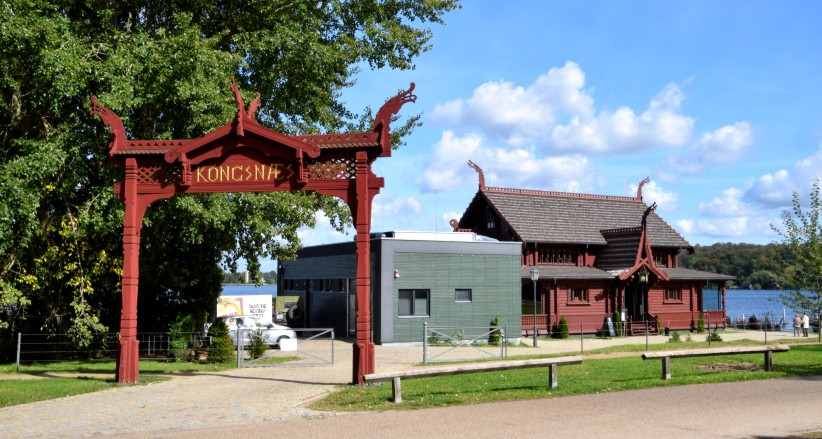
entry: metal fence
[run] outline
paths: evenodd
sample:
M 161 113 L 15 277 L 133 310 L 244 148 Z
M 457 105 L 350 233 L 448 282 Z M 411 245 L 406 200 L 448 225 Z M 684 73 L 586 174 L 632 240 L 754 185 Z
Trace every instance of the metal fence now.
M 116 359 L 119 349 L 119 333 L 100 334 L 85 342 L 79 342 L 68 333 L 49 334 L 35 333 L 17 333 L 16 360 L 18 370 L 20 365 L 38 362 L 83 361 L 95 360 L 108 361 Z M 139 345 L 139 353 L 141 358 L 160 360 L 193 359 L 207 350 L 210 340 L 206 334 L 197 332 L 179 333 L 146 332 L 136 334 Z M 181 358 L 188 355 L 193 358 Z
M 507 332 L 504 327 L 477 327 L 431 326 L 427 322 L 423 324 L 422 362 L 426 364 L 442 362 L 483 359 L 505 359 L 507 355 L 507 347 L 508 341 L 506 337 Z
M 237 367 L 274 367 L 303 366 L 322 366 L 335 365 L 335 332 L 333 328 L 289 328 L 287 329 L 238 329 L 232 335 L 236 347 Z M 237 340 L 243 341 L 237 344 Z

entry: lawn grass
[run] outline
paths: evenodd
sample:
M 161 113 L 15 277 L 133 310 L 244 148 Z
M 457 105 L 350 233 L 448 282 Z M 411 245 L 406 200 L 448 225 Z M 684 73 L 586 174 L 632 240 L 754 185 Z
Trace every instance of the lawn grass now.
M 51 373 L 109 373 L 114 374 L 116 365 L 114 360 L 71 360 L 71 361 L 37 362 L 21 365 L 20 373 L 38 374 Z M 179 361 L 140 360 L 140 374 L 157 374 L 188 373 L 208 371 L 219 371 L 233 367 L 233 363 L 202 363 Z M 16 364 L 0 364 L 0 373 L 16 373 Z
M 98 391 L 114 387 L 116 384 L 113 379 L 105 379 L 90 377 L 51 377 L 47 378 L 11 379 L 0 380 L 0 407 L 4 407 L 14 405 Z M 145 376 L 140 378 L 140 385 L 164 380 L 167 378 L 156 376 Z
M 523 360 L 528 359 L 551 358 L 572 355 L 594 356 L 599 355 L 627 353 L 640 353 L 650 351 L 693 349 L 744 346 L 763 346 L 764 342 L 748 339 L 738 340 L 708 343 L 704 341 L 686 341 L 649 344 L 647 350 L 644 343 L 637 343 L 586 350 L 580 354 L 578 350 L 574 350 L 548 354 L 530 354 L 517 352 L 526 352 L 532 348 L 520 349 L 509 349 L 506 360 Z M 487 358 L 446 361 L 425 364 L 420 362 L 417 366 L 435 366 L 439 365 L 499 361 L 499 358 Z M 769 341 L 768 345 L 781 344 L 795 345 L 804 344 L 815 344 L 816 340 L 812 342 L 800 341 L 790 339 Z
M 546 368 L 521 369 L 403 380 L 403 403 L 391 404 L 391 383 L 368 386 L 347 387 L 311 405 L 314 409 L 343 411 L 360 410 L 412 409 L 506 400 L 515 400 L 628 390 L 662 386 L 766 379 L 789 376 L 822 374 L 822 345 L 796 345 L 790 352 L 776 354 L 772 373 L 762 370 L 763 354 L 756 354 L 674 359 L 672 363 L 673 378 L 669 381 L 660 380 L 660 361 L 645 361 L 638 357 L 629 357 L 589 360 L 580 365 L 561 366 L 559 370 L 559 387 L 551 391 L 546 388 Z M 701 371 L 700 366 L 718 363 L 732 364 L 753 363 L 759 366 L 758 370 L 719 372 Z M 696 347 L 694 343 L 687 343 L 688 347 Z
M 114 379 L 115 364 L 114 360 L 84 361 L 43 362 L 21 365 L 20 375 L 37 375 L 33 377 L 0 379 L 0 407 L 26 403 L 104 390 L 117 385 Z M 213 363 L 167 362 L 152 360 L 140 360 L 140 385 L 166 380 L 161 374 L 183 374 L 224 370 L 232 367 L 232 364 Z M 15 364 L 1 364 L 0 373 L 13 375 L 16 371 Z M 92 374 L 92 376 L 83 376 L 83 374 Z
M 293 361 L 301 359 L 301 357 L 295 356 L 271 356 L 269 357 L 262 357 L 257 359 L 251 360 L 244 360 L 244 364 L 256 366 L 261 365 L 272 365 L 281 364 L 286 362 Z

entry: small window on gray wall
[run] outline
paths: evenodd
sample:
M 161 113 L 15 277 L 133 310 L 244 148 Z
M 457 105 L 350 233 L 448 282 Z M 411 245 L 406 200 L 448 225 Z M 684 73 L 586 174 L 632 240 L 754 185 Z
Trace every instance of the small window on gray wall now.
M 427 316 L 430 314 L 430 290 L 422 290 L 400 289 L 398 296 L 399 301 L 398 305 L 398 315 L 407 317 L 414 316 L 414 317 Z
M 412 306 L 413 290 L 399 290 L 399 307 L 398 316 L 412 316 Z
M 455 302 L 472 302 L 472 289 L 455 289 Z

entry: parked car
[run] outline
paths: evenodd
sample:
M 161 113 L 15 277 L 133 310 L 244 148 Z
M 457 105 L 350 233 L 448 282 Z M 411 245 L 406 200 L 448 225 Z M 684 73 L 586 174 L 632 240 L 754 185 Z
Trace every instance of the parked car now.
M 257 318 L 247 316 L 222 317 L 229 330 L 229 335 L 236 346 L 237 342 L 237 337 L 238 329 L 242 336 L 242 342 L 244 346 L 250 345 L 253 335 L 259 331 L 267 345 L 274 347 L 278 346 L 280 341 L 284 339 L 297 339 L 296 331 L 286 326 L 273 323 L 261 323 Z

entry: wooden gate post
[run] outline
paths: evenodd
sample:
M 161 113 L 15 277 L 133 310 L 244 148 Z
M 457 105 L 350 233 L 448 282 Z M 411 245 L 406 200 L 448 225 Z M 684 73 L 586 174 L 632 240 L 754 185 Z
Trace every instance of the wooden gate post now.
M 139 343 L 136 338 L 137 332 L 137 302 L 139 271 L 140 231 L 143 209 L 140 205 L 137 192 L 137 177 L 138 169 L 136 159 L 128 158 L 125 162 L 125 177 L 123 191 L 123 197 L 125 204 L 125 214 L 123 232 L 123 263 L 120 328 L 119 342 L 120 346 L 117 364 L 117 383 L 122 384 L 132 384 L 137 382 L 139 378 Z
M 353 371 L 353 377 L 352 381 L 356 384 L 364 384 L 364 375 L 374 373 L 374 356 L 371 329 L 370 245 L 371 195 L 369 191 L 369 183 L 370 165 L 368 161 L 368 155 L 366 151 L 357 151 L 356 156 L 356 195 L 355 202 L 356 248 L 356 342 L 354 346 Z

